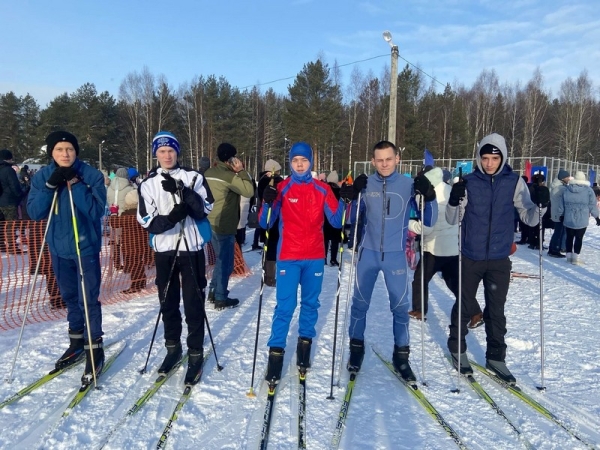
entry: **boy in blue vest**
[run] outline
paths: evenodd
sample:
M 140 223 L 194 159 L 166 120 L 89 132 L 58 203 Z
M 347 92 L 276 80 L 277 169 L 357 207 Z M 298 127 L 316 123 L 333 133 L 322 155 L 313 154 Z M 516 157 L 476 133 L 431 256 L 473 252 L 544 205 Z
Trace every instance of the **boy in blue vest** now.
M 468 313 L 476 307 L 476 295 L 479 284 L 483 280 L 486 305 L 483 314 L 487 341 L 486 367 L 507 383 L 515 384 L 516 380 L 505 364 L 506 348 L 505 340 L 506 320 L 504 309 L 510 280 L 511 266 L 510 256 L 514 233 L 512 217 L 515 207 L 522 221 L 529 226 L 537 225 L 549 202 L 550 196 L 548 187 L 535 185 L 531 195 L 525 182 L 507 163 L 508 154 L 505 140 L 501 135 L 494 133 L 483 138 L 479 145 L 476 156 L 477 168 L 453 185 L 446 210 L 446 218 L 449 224 L 456 224 L 462 216 L 461 238 L 462 242 L 461 336 L 458 335 L 458 301 L 453 305 L 448 345 L 455 368 L 459 366 L 462 374 L 473 373 L 466 352 L 467 323 L 471 320 Z

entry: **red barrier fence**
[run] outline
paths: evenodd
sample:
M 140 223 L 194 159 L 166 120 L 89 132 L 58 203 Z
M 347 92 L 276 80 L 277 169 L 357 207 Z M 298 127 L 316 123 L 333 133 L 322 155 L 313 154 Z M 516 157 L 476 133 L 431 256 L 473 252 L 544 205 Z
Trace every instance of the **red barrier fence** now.
M 45 245 L 37 278 L 34 285 L 34 275 L 47 221 L 23 221 L 0 221 L 0 271 L 2 275 L 0 279 L 0 331 L 20 327 L 23 320 L 28 296 L 31 288 L 31 302 L 27 323 L 42 322 L 66 317 L 66 309 L 64 308 L 52 269 L 51 259 L 47 245 Z M 148 243 L 148 234 L 137 222 L 135 216 L 110 217 L 107 224 L 100 255 L 102 284 L 101 282 L 100 301 L 104 304 L 110 304 L 149 294 L 156 293 L 154 254 Z M 234 276 L 247 276 L 249 271 L 239 246 L 235 244 Z M 214 251 L 209 243 L 205 248 L 206 258 L 206 276 L 210 278 L 215 260 Z

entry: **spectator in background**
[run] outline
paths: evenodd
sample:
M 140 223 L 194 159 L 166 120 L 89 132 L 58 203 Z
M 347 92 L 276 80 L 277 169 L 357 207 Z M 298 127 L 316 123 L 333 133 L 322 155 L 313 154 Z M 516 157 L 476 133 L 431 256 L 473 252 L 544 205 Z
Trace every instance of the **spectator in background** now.
M 554 223 L 554 231 L 550 241 L 548 252 L 548 256 L 559 258 L 564 258 L 565 256 L 560 251 L 565 249 L 566 241 L 566 233 L 563 223 L 560 219 L 559 209 L 559 205 L 563 200 L 563 195 L 570 178 L 569 172 L 563 169 L 560 169 L 556 179 L 552 182 L 550 187 L 551 197 L 551 204 L 550 208 L 551 212 L 551 219 Z
M 590 214 L 596 219 L 596 225 L 600 226 L 599 212 L 596 201 L 596 197 L 592 189 L 583 172 L 578 171 L 573 179 L 570 180 L 563 193 L 562 202 L 559 203 L 557 213 L 562 220 L 566 231 L 566 254 L 567 262 L 574 264 L 581 264 L 579 257 L 581 251 L 583 239 L 588 225 Z
M 341 235 L 343 229 L 333 227 L 327 218 L 325 216 L 324 229 L 325 261 L 327 265 L 327 254 L 330 249 L 330 266 L 340 266 L 337 258 L 339 246 L 342 240 Z M 338 173 L 334 170 L 327 176 L 326 180 L 337 200 L 340 200 L 340 190 Z
M 128 169 L 124 168 L 119 168 L 116 172 L 116 176 L 113 178 L 107 191 L 107 201 L 109 212 L 111 218 L 120 216 L 124 210 L 125 198 L 128 193 L 134 189 L 129 182 L 129 176 Z M 111 257 L 115 270 L 123 270 L 121 258 L 121 235 L 122 231 L 120 227 L 116 227 L 113 221 L 108 220 L 113 230 L 113 235 Z
M 235 237 L 240 217 L 240 195 L 248 198 L 254 196 L 254 185 L 250 176 L 244 168 L 242 161 L 236 157 L 237 151 L 235 147 L 228 143 L 221 143 L 217 150 L 218 160 L 214 167 L 209 168 L 205 173 L 206 178 L 214 199 L 214 205 L 211 213 L 208 217 L 213 233 L 211 242 L 216 256 L 216 261 L 209 289 L 208 300 L 214 302 L 216 309 L 235 307 L 240 303 L 238 299 L 229 297 L 228 282 L 234 267 L 234 249 Z
M 148 242 L 148 234 L 146 230 L 135 223 L 135 219 L 131 220 L 131 216 L 136 216 L 139 199 L 137 190 L 133 189 L 126 194 L 123 204 L 123 210 L 120 217 L 115 217 L 118 227 L 127 231 L 122 234 L 123 241 L 121 246 L 123 255 L 123 269 L 124 273 L 129 273 L 131 278 L 131 287 L 121 292 L 125 294 L 137 293 L 146 287 L 147 280 L 145 270 L 146 264 L 151 261 L 152 257 L 151 249 Z
M 268 239 L 266 243 L 266 250 L 264 266 L 265 274 L 265 283 L 267 286 L 276 287 L 276 270 L 277 250 L 279 239 L 279 219 L 277 219 L 269 229 L 268 235 Z M 262 205 L 264 191 L 269 186 L 276 187 L 283 179 L 280 175 L 281 167 L 279 163 L 272 159 L 268 159 L 264 166 L 265 170 L 259 181 L 257 189 L 258 203 L 259 210 Z M 254 233 L 262 234 L 261 240 L 264 242 L 266 239 L 266 230 L 257 228 Z
M 521 237 L 519 241 L 516 243 L 519 245 L 524 245 L 528 243 L 528 240 L 530 236 L 530 227 L 521 220 L 519 218 L 519 229 L 521 233 Z M 527 176 L 526 175 L 522 175 L 521 177 L 525 182 L 527 184 L 529 180 Z
M 22 188 L 16 172 L 12 169 L 13 163 L 13 155 L 7 148 L 0 151 L 0 221 L 10 221 L 10 223 L 0 224 L 6 227 L 4 234 L 0 243 L 0 251 L 15 254 L 21 254 L 22 250 L 17 246 L 14 223 L 18 218 L 18 207 L 26 193 Z
M 202 156 L 199 162 L 199 167 L 198 171 L 203 175 L 210 167 L 210 159 L 206 156 Z

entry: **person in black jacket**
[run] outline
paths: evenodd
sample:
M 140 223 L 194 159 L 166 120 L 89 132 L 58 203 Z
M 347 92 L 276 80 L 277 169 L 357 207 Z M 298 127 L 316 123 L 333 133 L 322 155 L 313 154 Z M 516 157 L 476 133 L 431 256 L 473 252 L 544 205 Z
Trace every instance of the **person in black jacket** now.
M 17 209 L 25 193 L 21 187 L 17 174 L 13 168 L 13 155 L 8 149 L 2 149 L 0 153 L 0 221 L 13 221 L 18 220 Z M 14 222 L 3 224 L 4 235 L 0 244 L 0 251 L 16 254 L 22 253 L 22 250 L 17 247 Z

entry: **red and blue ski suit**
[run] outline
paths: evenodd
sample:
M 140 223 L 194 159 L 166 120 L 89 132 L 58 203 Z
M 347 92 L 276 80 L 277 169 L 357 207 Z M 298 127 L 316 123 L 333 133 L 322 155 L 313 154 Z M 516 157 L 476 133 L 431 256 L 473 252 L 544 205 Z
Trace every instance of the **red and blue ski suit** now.
M 324 238 L 323 229 L 325 215 L 333 227 L 341 227 L 343 214 L 345 209 L 343 201 L 337 200 L 331 189 L 326 183 L 313 179 L 309 172 L 300 175 L 293 172 L 291 176 L 277 185 L 278 194 L 270 209 L 270 220 L 267 224 L 269 205 L 263 205 L 260 214 L 260 226 L 267 230 L 279 217 L 279 230 L 280 236 L 277 252 L 277 303 L 273 317 L 271 335 L 267 346 L 285 348 L 291 320 L 297 305 L 297 289 L 301 285 L 301 302 L 299 320 L 299 337 L 312 338 L 316 336 L 315 326 L 318 318 L 319 296 L 322 286 L 325 254 L 323 243 Z

